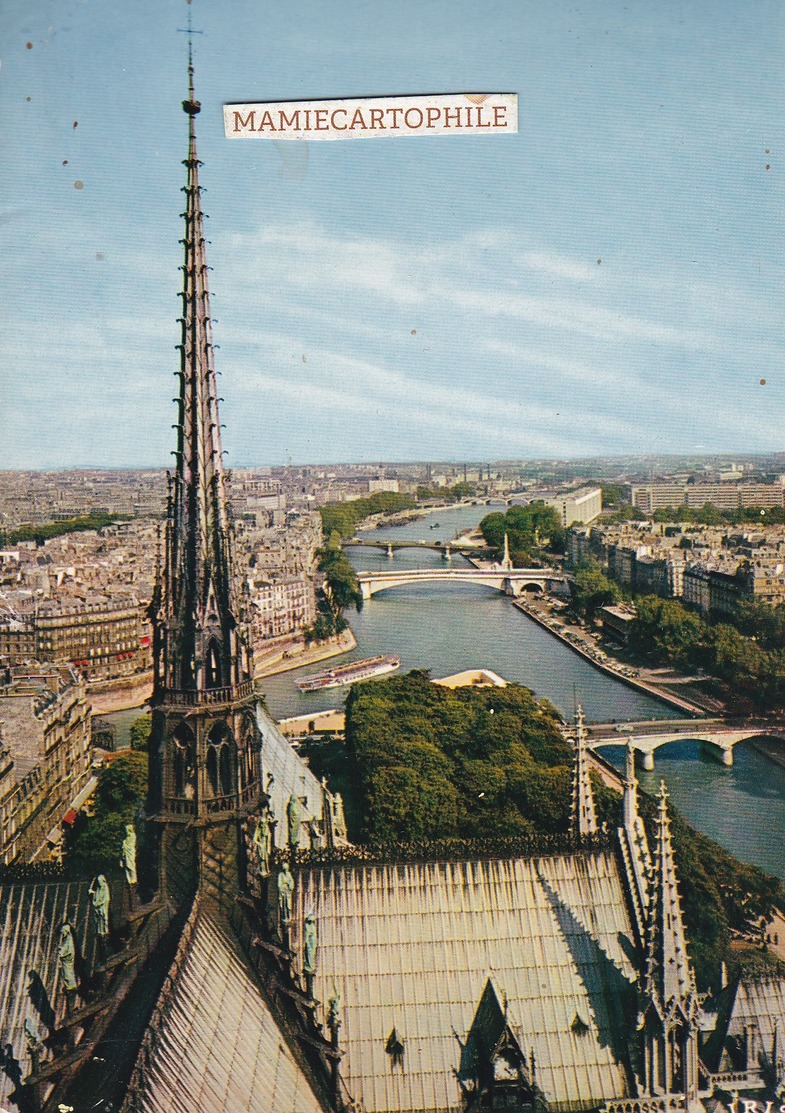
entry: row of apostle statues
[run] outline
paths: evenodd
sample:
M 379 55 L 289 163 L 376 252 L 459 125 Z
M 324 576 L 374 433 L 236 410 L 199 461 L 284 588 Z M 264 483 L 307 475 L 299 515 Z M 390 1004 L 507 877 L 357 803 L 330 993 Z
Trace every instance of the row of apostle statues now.
M 90 913 L 90 922 L 95 942 L 95 965 L 93 971 L 85 961 L 73 922 L 67 917 L 61 924 L 57 945 L 57 974 L 56 991 L 62 998 L 66 1021 L 74 1016 L 78 997 L 90 992 L 89 986 L 96 986 L 95 973 L 103 970 L 111 954 L 111 889 L 106 877 L 102 872 L 91 880 L 87 894 Z M 56 1046 L 52 1041 L 58 1029 L 57 1012 L 44 982 L 36 970 L 29 970 L 28 975 L 27 995 L 38 1017 L 38 1022 L 28 1015 L 24 1023 L 24 1036 L 32 1075 L 38 1072 L 46 1046 Z M 137 842 L 134 823 L 127 823 L 121 849 L 120 864 L 123 870 L 128 903 L 132 912 L 136 904 L 137 864 L 136 860 Z M 21 1086 L 21 1070 L 8 1045 L 4 1050 L 5 1058 L 3 1068 L 8 1075 L 14 1063 L 20 1078 L 14 1080 Z M 45 1029 L 46 1035 L 42 1037 L 39 1024 Z M 87 934 L 81 941 L 86 942 Z

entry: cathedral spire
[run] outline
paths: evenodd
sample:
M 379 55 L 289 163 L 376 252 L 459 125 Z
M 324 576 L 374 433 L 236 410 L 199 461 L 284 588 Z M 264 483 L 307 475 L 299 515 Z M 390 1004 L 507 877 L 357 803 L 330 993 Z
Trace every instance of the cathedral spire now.
M 638 798 L 638 786 L 635 768 L 635 752 L 633 744 L 629 739 L 627 748 L 625 777 L 623 783 L 623 822 L 618 832 L 621 843 L 622 858 L 628 882 L 638 939 L 641 944 L 645 943 L 649 890 L 649 881 L 652 869 L 651 857 L 644 823 L 639 811 Z
M 184 250 L 177 431 L 174 469 L 169 481 L 163 575 L 151 605 L 155 659 L 149 763 L 148 810 L 160 826 L 159 879 L 167 898 L 177 903 L 200 885 L 221 899 L 231 900 L 239 885 L 240 824 L 259 799 L 261 788 L 261 744 L 249 646 L 240 610 L 242 598 L 235 588 L 232 558 L 232 531 L 225 487 L 214 360 L 195 121 L 201 107 L 195 97 L 193 60 L 189 33 L 188 96 L 182 105 L 188 120 L 183 246 Z
M 687 950 L 686 935 L 674 861 L 665 783 L 661 782 L 659 795 L 656 843 L 649 895 L 641 981 L 641 1030 L 643 1039 L 644 1091 L 648 1094 L 679 1094 L 685 1096 L 688 1111 L 694 1107 L 698 1083 L 697 1031 L 700 1010 L 694 973 Z
M 686 936 L 673 852 L 665 782 L 662 780 L 658 798 L 657 830 L 653 872 L 650 886 L 645 951 L 645 992 L 662 1016 L 674 1011 L 680 1011 L 686 1017 L 690 1016 L 695 1005 L 696 991 L 694 975 L 687 951 Z
M 595 834 L 598 830 L 587 755 L 587 734 L 582 707 L 579 703 L 576 712 L 575 754 L 574 757 L 571 817 L 571 828 L 574 835 L 581 836 Z
M 231 535 L 224 476 L 208 281 L 195 124 L 201 105 L 195 98 L 193 59 L 189 34 L 188 97 L 181 105 L 188 118 L 184 226 L 184 249 L 180 357 L 176 451 L 168 510 L 163 601 L 157 617 L 164 622 L 155 672 L 156 695 L 167 690 L 200 691 L 236 686 L 248 677 L 248 656 L 238 629 L 237 603 L 233 582 Z

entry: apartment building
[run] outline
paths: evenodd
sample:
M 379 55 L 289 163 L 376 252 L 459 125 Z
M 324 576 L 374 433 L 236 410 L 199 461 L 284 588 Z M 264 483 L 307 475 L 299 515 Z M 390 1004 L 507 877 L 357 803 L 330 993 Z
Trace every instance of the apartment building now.
M 0 864 L 31 860 L 51 837 L 53 842 L 57 840 L 61 821 L 70 807 L 79 804 L 90 784 L 90 707 L 87 701 L 85 681 L 72 670 L 42 664 L 15 669 L 6 668 L 0 688 Z

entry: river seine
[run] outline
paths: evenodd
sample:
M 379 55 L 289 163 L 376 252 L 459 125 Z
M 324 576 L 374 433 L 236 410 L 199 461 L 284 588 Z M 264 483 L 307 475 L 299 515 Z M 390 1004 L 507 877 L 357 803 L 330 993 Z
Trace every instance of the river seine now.
M 340 658 L 341 663 L 383 652 L 400 655 L 402 672 L 424 667 L 436 678 L 470 668 L 487 667 L 508 680 L 521 682 L 552 701 L 564 715 L 571 716 L 576 701 L 582 703 L 588 719 L 598 721 L 674 718 L 674 710 L 603 674 L 515 608 L 509 599 L 484 587 L 443 583 L 391 589 L 369 600 L 360 613 L 347 615 L 358 642 L 356 649 Z M 655 773 L 639 772 L 641 786 L 652 793 L 664 777 L 674 802 L 691 823 L 739 856 L 785 878 L 785 771 L 743 743 L 735 748 L 735 765 L 728 769 L 702 755 L 698 742 L 682 741 L 657 751 Z M 342 705 L 342 689 L 300 694 L 294 680 L 319 670 L 313 665 L 261 681 L 271 711 L 278 719 Z M 478 522 L 490 508 L 469 507 L 439 511 L 406 525 L 369 531 L 362 536 L 368 540 L 446 540 Z M 346 551 L 359 570 L 446 566 L 444 558 L 435 551 L 411 549 L 396 552 L 391 561 L 384 550 L 355 548 Z M 619 766 L 624 762 L 621 748 L 604 749 L 603 754 Z M 452 558 L 452 567 L 467 563 L 458 556 Z

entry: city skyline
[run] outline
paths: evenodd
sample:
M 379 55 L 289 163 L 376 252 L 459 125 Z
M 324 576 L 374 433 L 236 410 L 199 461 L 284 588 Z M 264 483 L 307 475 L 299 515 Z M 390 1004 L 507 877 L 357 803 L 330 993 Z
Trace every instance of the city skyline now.
M 217 9 L 194 3 L 199 129 L 219 352 L 229 466 L 373 460 L 572 458 L 593 455 L 751 453 L 778 450 L 781 276 L 775 112 L 780 14 L 773 4 L 664 6 L 656 15 L 640 6 L 606 3 L 598 11 L 501 3 L 480 12 L 465 5 L 407 4 L 396 10 L 302 3 L 289 11 L 264 11 L 240 1 Z M 178 219 L 180 102 L 185 95 L 185 4 L 100 7 L 89 0 L 63 11 L 53 4 L 30 12 L 11 1 L 3 17 L 9 47 L 0 76 L 6 110 L 3 235 L 10 264 L 3 333 L 6 468 L 166 466 L 170 439 L 165 402 L 177 361 Z M 221 107 L 231 101 L 491 89 L 515 90 L 522 104 L 519 136 L 393 144 L 235 144 L 223 137 Z

